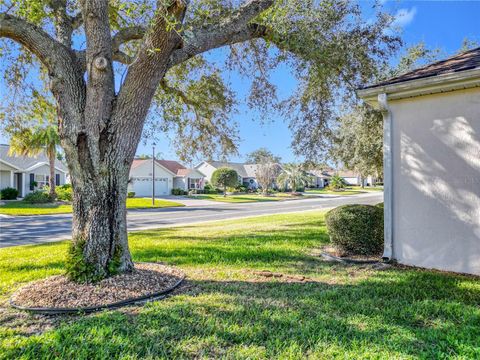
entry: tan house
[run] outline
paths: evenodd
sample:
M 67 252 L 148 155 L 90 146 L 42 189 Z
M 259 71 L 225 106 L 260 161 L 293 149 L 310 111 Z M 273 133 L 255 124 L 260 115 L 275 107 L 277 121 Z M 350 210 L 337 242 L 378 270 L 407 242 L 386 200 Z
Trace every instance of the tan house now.
M 382 111 L 384 115 L 384 180 L 385 202 L 385 247 L 384 256 L 404 264 L 450 271 L 480 275 L 480 47 L 416 70 L 385 82 L 359 90 L 359 95 L 367 102 Z

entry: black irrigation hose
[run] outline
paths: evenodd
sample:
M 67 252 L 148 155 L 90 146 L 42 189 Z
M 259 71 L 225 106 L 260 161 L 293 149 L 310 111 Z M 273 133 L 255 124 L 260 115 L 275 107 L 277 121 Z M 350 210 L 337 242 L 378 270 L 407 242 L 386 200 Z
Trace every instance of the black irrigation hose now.
M 37 308 L 25 307 L 14 304 L 10 298 L 9 302 L 12 307 L 16 309 L 30 312 L 34 314 L 53 315 L 57 315 L 90 313 L 102 310 L 108 310 L 135 304 L 139 302 L 145 302 L 155 300 L 159 300 L 164 298 L 181 284 L 185 278 L 185 274 L 182 273 L 182 277 L 174 285 L 167 289 L 159 292 L 135 298 L 124 300 L 110 304 L 91 307 L 75 308 Z
M 355 259 L 338 257 L 324 252 L 320 254 L 323 255 L 321 256 L 328 260 L 335 261 L 342 263 L 349 264 L 374 264 L 381 263 L 381 261 L 375 260 L 359 260 Z

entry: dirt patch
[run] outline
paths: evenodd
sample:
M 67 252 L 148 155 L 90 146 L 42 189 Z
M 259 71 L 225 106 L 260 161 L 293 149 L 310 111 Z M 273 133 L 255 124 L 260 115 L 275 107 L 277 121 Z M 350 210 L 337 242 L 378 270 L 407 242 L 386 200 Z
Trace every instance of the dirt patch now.
M 292 275 L 273 272 L 266 270 L 262 270 L 264 271 L 254 271 L 252 272 L 254 275 L 266 278 L 277 278 L 287 282 L 310 282 L 313 280 L 311 279 L 301 275 Z
M 164 291 L 176 285 L 184 276 L 180 270 L 165 265 L 149 263 L 137 263 L 132 273 L 113 276 L 94 284 L 76 284 L 63 275 L 55 276 L 31 283 L 20 289 L 11 296 L 12 303 L 18 306 L 33 308 L 62 308 L 66 309 L 102 306 L 111 304 L 131 299 L 139 298 Z

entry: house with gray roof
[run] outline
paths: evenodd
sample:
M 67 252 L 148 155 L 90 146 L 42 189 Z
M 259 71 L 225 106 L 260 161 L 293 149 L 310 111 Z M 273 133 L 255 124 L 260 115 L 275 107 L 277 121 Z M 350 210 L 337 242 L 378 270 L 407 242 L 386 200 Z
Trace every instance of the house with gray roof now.
M 239 179 L 239 183 L 244 185 L 251 189 L 255 189 L 259 187 L 256 178 L 256 173 L 258 166 L 257 164 L 249 164 L 232 162 L 220 161 L 203 161 L 194 168 L 206 175 L 205 176 L 206 180 L 210 182 L 214 171 L 220 168 L 225 167 L 230 168 L 236 171 Z
M 50 174 L 48 157 L 42 153 L 35 157 L 9 155 L 9 145 L 0 144 L 0 189 L 9 187 L 16 188 L 19 192 L 19 196 L 22 197 L 31 192 L 42 188 L 48 184 Z M 68 174 L 68 168 L 60 161 L 56 160 L 55 165 L 55 180 L 57 185 L 62 185 L 66 183 Z

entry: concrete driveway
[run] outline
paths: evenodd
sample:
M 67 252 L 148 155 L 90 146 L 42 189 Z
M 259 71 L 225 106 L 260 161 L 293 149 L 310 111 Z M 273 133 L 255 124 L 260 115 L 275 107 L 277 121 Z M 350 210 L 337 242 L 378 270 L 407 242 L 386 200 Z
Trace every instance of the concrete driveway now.
M 224 203 L 214 202 L 213 204 L 172 208 L 140 210 L 132 210 L 128 212 L 128 231 L 134 231 L 183 225 L 208 221 L 219 221 L 256 216 L 304 211 L 323 210 L 346 204 L 375 204 L 383 201 L 383 193 L 366 193 L 366 194 L 329 198 L 313 198 L 301 200 L 281 201 L 250 203 Z M 71 214 L 32 216 L 0 218 L 0 247 L 6 247 L 29 244 L 38 244 L 67 239 L 71 237 Z

